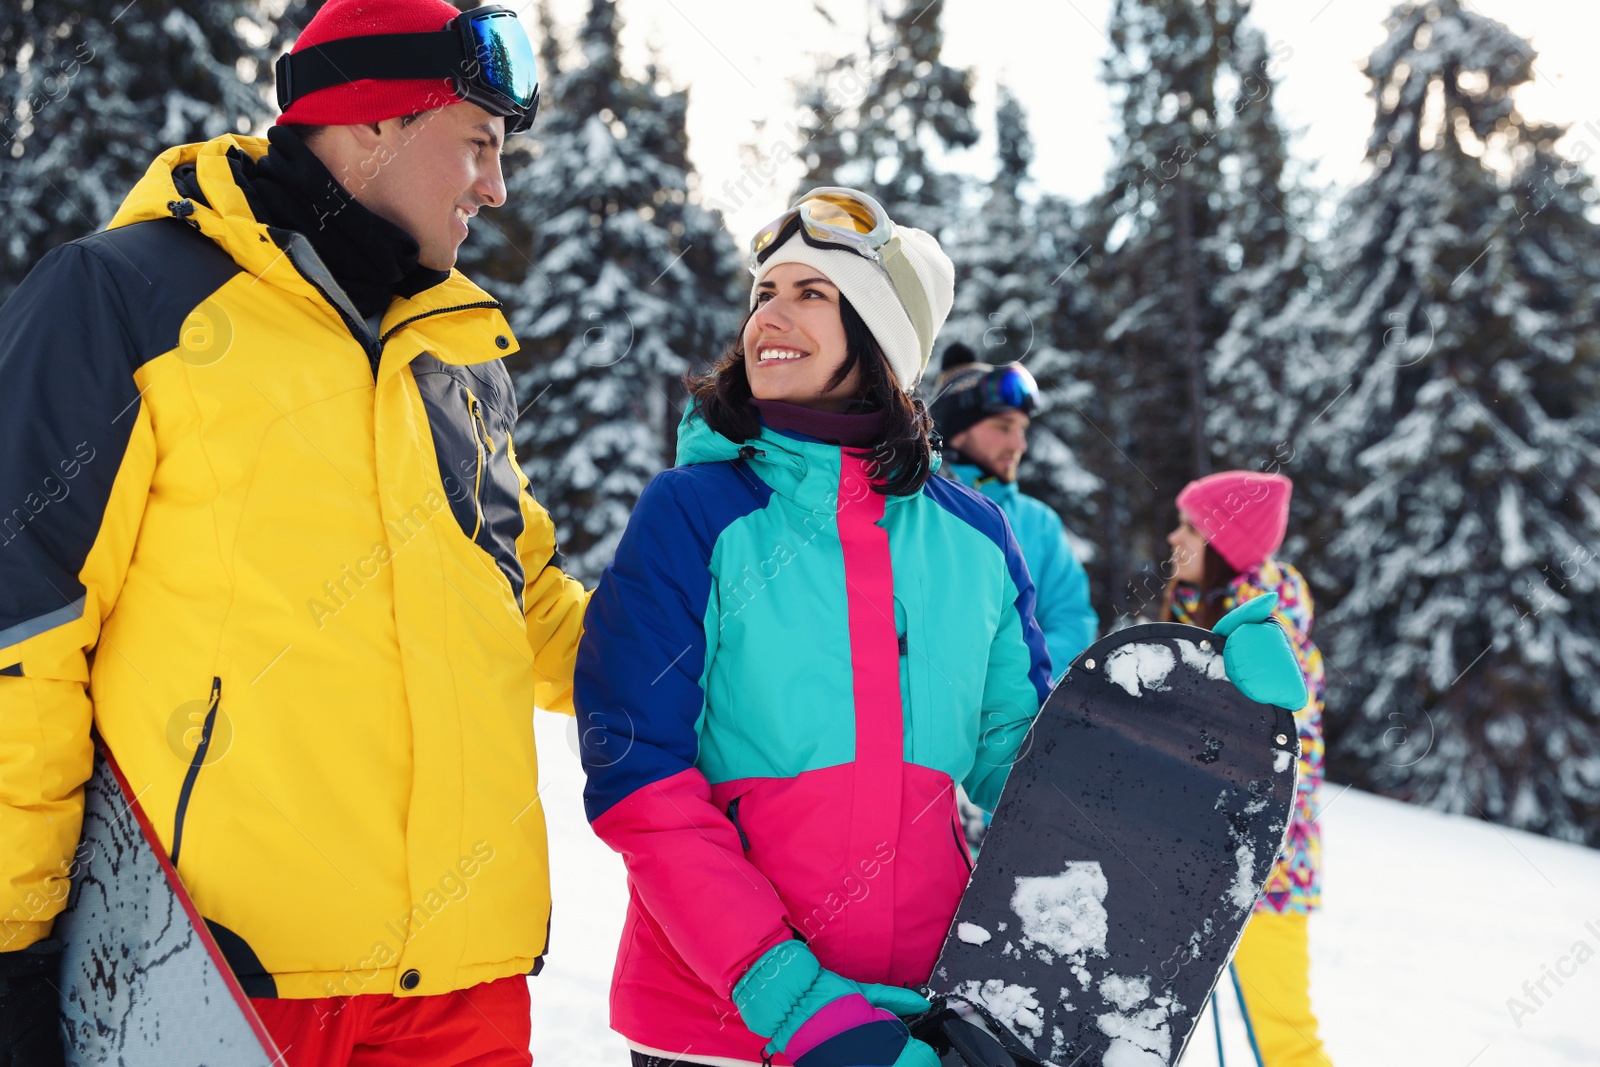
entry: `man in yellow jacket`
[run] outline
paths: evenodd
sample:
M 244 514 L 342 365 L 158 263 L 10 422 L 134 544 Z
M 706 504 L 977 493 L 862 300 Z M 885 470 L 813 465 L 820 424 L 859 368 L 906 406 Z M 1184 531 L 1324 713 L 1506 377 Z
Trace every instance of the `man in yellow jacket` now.
M 104 231 L 51 251 L 0 312 L 0 709 L 0 999 L 10 1011 L 47 986 L 92 757 L 91 725 L 115 756 L 198 908 L 291 1065 L 347 1063 L 355 1046 L 391 1047 L 410 1063 L 529 1063 L 527 974 L 538 971 L 550 922 L 547 853 L 531 721 L 534 705 L 570 713 L 572 668 L 587 596 L 560 568 L 551 521 L 534 499 L 512 449 L 517 407 L 502 359 L 518 349 L 497 302 L 451 267 L 476 210 L 505 201 L 498 156 L 504 136 L 526 128 L 538 100 L 530 45 L 510 12 L 458 12 L 443 0 L 329 0 L 279 67 L 280 119 L 267 140 L 227 135 L 160 155 Z M 55 1019 L 11 1017 L 0 1032 L 28 1029 L 48 1048 Z

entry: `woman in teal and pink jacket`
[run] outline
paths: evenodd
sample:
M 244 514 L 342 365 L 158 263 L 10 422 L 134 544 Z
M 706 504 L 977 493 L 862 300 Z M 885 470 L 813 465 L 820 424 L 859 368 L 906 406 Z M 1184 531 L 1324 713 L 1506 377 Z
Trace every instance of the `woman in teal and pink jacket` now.
M 575 684 L 589 817 L 597 833 L 626 859 L 632 893 L 612 988 L 612 1025 L 628 1039 L 637 1065 L 671 1064 L 936 1065 L 935 1057 L 896 1018 L 928 1007 L 910 988 L 927 981 L 970 871 L 954 786 L 992 810 L 1018 748 L 1049 689 L 1050 665 L 1033 613 L 1034 587 L 1001 511 L 978 493 L 937 477 L 925 408 L 911 396 L 952 299 L 952 265 L 929 234 L 891 224 L 873 201 L 848 191 L 817 191 L 758 236 L 750 314 L 734 347 L 694 390 L 694 405 L 680 427 L 679 464 L 648 486 L 588 609 Z

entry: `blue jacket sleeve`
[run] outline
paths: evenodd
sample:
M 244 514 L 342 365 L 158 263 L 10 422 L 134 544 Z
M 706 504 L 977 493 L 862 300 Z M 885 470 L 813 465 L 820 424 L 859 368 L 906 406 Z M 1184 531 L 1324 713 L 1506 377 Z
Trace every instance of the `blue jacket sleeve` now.
M 700 679 L 712 650 L 708 648 L 703 619 L 713 591 L 707 566 L 717 533 L 692 519 L 672 481 L 682 475 L 670 470 L 657 476 L 640 496 L 612 563 L 605 569 L 587 607 L 575 670 L 574 701 L 580 735 L 580 752 L 587 776 L 584 802 L 592 823 L 617 803 L 646 786 L 692 768 L 698 753 L 697 724 L 705 702 Z
M 746 859 L 737 830 L 713 801 L 710 785 L 697 767 L 698 723 L 706 703 L 701 678 L 715 652 L 716 626 L 706 627 L 707 614 L 716 615 L 716 592 L 708 565 L 718 534 L 750 501 L 732 492 L 710 491 L 697 499 L 690 480 L 701 476 L 674 469 L 657 476 L 641 495 L 611 565 L 606 568 L 588 606 L 575 675 L 574 703 L 586 776 L 585 807 L 596 834 L 624 858 L 634 894 L 667 935 L 676 951 L 703 981 L 724 997 L 760 954 L 792 935 L 783 905 L 768 880 Z

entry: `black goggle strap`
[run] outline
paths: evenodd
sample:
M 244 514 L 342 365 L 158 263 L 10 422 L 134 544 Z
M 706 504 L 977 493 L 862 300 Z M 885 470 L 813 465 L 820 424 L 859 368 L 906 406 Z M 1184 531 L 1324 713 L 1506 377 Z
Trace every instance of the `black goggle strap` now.
M 454 28 L 436 33 L 404 33 L 361 36 L 335 40 L 280 56 L 276 65 L 276 90 L 280 110 L 285 110 L 294 101 L 319 90 L 361 79 L 409 80 L 414 79 L 455 79 L 464 85 L 469 79 L 469 67 L 460 34 Z M 451 101 L 440 100 L 440 107 Z
M 926 367 L 930 358 L 934 339 L 933 314 L 923 287 L 914 267 L 902 249 L 902 238 L 896 233 L 878 251 L 881 262 L 888 274 L 894 289 L 912 324 L 918 338 L 922 365 Z

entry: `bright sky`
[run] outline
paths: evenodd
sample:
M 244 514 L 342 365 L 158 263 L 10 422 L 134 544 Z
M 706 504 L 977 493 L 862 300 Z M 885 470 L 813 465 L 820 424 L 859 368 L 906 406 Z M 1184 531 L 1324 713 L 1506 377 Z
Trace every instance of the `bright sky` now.
M 798 116 L 792 81 L 815 70 L 815 55 L 864 54 L 868 10 L 887 2 L 893 11 L 902 0 L 827 0 L 760 7 L 743 0 L 622 0 L 624 63 L 638 71 L 653 51 L 666 77 L 690 90 L 689 130 L 692 157 L 701 175 L 703 200 L 724 208 L 739 240 L 782 210 L 801 173 L 795 164 L 752 172 L 747 146 L 757 146 L 766 157 L 786 155 L 801 145 L 789 126 Z M 1044 188 L 1080 199 L 1096 191 L 1110 158 L 1111 116 L 1106 92 L 1098 79 L 1109 0 L 946 0 L 945 61 L 975 69 L 979 116 L 987 137 L 961 166 L 985 177 L 993 168 L 992 116 L 996 85 L 1005 80 L 1027 108 L 1036 145 L 1035 179 Z M 1294 150 L 1317 183 L 1346 184 L 1357 178 L 1373 113 L 1359 65 L 1383 36 L 1383 22 L 1392 0 L 1256 0 L 1254 17 L 1280 59 L 1279 104 L 1284 122 L 1297 133 Z M 1570 124 L 1569 151 L 1581 139 L 1600 157 L 1600 68 L 1592 54 L 1600 35 L 1600 5 L 1593 0 L 1470 0 L 1469 6 L 1533 41 L 1537 79 L 1522 90 L 1517 103 L 1528 117 Z M 568 31 L 579 23 L 587 0 L 553 0 L 557 21 Z

